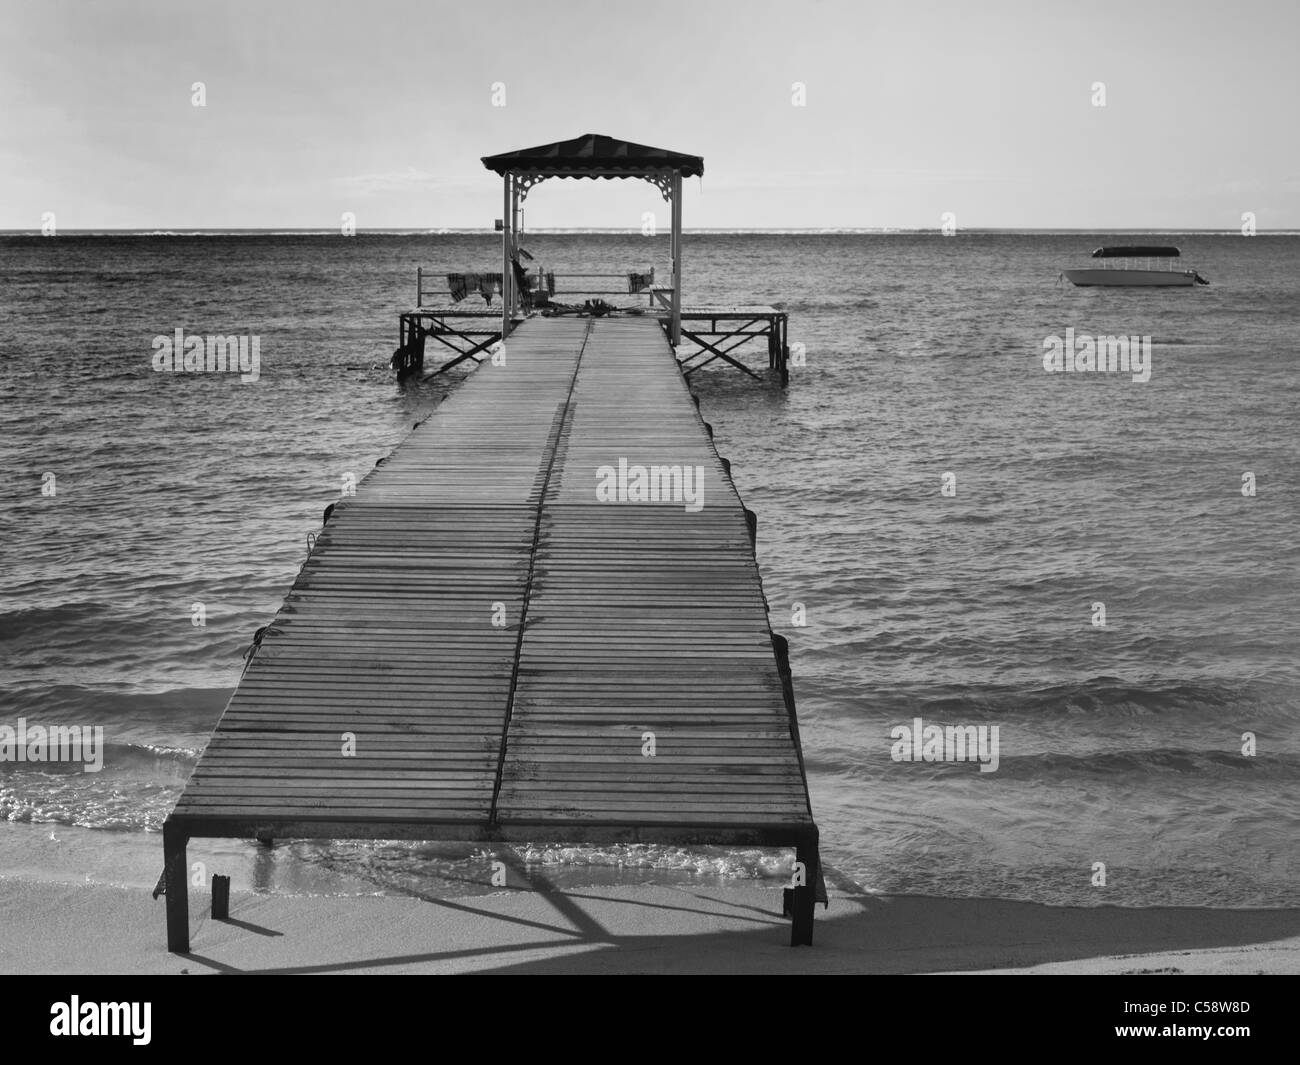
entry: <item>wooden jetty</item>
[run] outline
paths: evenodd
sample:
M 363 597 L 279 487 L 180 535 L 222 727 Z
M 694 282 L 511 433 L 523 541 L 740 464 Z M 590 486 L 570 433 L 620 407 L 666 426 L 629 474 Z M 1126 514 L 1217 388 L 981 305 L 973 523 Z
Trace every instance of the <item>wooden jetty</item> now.
M 266 632 L 164 830 L 169 950 L 189 950 L 186 843 L 193 837 L 616 841 L 795 847 L 804 882 L 792 890 L 793 943 L 810 943 L 814 895 L 823 889 L 784 643 L 771 632 L 753 549 L 752 526 L 657 323 L 635 319 L 530 319 L 511 336 L 504 365 L 484 365 L 332 511 L 285 603 Z M 598 470 L 633 465 L 703 469 L 700 509 L 682 500 L 599 502 Z
M 795 945 L 812 943 L 813 903 L 826 897 L 804 767 L 785 641 L 771 632 L 754 551 L 756 518 L 743 507 L 660 322 L 653 318 L 530 317 L 514 326 L 498 355 L 473 374 L 355 489 L 326 512 L 325 524 L 280 611 L 258 638 L 242 678 L 163 830 L 168 950 L 190 950 L 187 842 L 202 837 L 675 843 L 795 848 L 795 877 L 783 895 Z

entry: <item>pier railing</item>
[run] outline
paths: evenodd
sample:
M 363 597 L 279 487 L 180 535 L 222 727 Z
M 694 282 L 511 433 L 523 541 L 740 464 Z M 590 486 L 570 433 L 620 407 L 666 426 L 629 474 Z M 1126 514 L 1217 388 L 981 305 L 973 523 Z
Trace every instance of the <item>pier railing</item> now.
M 657 293 L 671 292 L 671 286 L 656 285 L 654 267 L 645 272 L 561 273 L 538 268 L 525 272 L 530 284 L 529 293 L 535 302 L 538 296 L 546 296 L 546 301 L 565 302 L 573 297 L 647 295 L 648 304 L 653 303 L 652 289 Z M 502 286 L 501 272 L 428 270 L 417 266 L 417 308 L 434 306 L 445 307 L 471 300 L 481 300 L 484 306 L 499 305 Z
M 399 344 L 391 360 L 400 380 L 417 374 L 426 380 L 468 361 L 479 364 L 501 338 L 500 310 L 501 273 L 438 271 L 417 267 L 417 307 L 400 315 Z M 683 374 L 687 377 L 719 360 L 757 380 L 761 376 L 742 359 L 761 344 L 767 347 L 767 368 L 777 372 L 783 385 L 788 382 L 790 363 L 786 312 L 763 304 L 720 307 L 693 306 L 680 308 L 680 342 L 675 348 Z M 584 309 L 571 307 L 587 297 L 645 295 L 646 309 L 622 307 L 623 313 L 646 314 L 664 321 L 673 314 L 673 286 L 655 283 L 655 271 L 556 273 L 538 269 L 528 271 L 528 290 L 520 288 L 521 306 L 525 314 L 565 305 L 581 314 Z M 433 341 L 443 361 L 425 374 L 426 342 Z

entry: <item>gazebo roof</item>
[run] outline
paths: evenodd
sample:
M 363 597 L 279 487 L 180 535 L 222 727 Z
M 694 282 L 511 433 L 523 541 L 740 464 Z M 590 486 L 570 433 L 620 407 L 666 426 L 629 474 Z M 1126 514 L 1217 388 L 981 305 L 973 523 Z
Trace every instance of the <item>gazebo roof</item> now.
M 683 177 L 700 176 L 703 172 L 703 161 L 701 157 L 638 144 L 598 134 L 586 134 L 572 139 L 481 158 L 485 167 L 501 175 L 514 171 L 530 171 L 557 176 L 607 178 L 633 176 L 639 173 L 667 170 L 680 171 Z

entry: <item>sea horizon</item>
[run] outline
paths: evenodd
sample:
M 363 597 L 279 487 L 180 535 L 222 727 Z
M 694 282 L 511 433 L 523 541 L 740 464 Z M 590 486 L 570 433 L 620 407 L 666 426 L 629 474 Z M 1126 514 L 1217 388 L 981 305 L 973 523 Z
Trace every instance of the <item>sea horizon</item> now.
M 948 239 L 979 235 L 1058 236 L 1097 234 L 1101 235 L 1216 236 L 1239 237 L 1243 235 L 1239 228 L 1158 228 L 1136 227 L 1084 228 L 1071 227 L 1049 228 L 985 227 L 965 226 L 953 233 L 944 233 L 942 226 L 922 227 L 683 227 L 683 235 L 799 236 L 838 235 L 882 236 L 932 234 Z M 479 235 L 499 237 L 499 231 L 489 227 L 356 227 L 352 233 L 343 234 L 338 227 L 256 227 L 244 228 L 184 227 L 114 228 L 104 227 L 87 229 L 64 228 L 51 237 L 137 236 L 142 237 L 240 236 L 380 236 Z M 643 235 L 638 227 L 536 227 L 521 231 L 521 235 Z M 0 229 L 0 237 L 36 236 L 50 239 L 36 227 L 29 229 Z M 1300 236 L 1300 229 L 1276 229 L 1258 228 L 1250 236 Z

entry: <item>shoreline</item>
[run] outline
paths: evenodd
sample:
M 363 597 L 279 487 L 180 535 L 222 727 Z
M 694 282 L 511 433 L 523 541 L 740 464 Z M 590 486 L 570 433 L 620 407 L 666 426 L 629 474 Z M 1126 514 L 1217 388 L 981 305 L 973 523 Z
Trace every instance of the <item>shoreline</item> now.
M 1300 973 L 1300 908 L 1259 910 L 1177 908 L 1065 907 L 1000 900 L 831 893 L 830 909 L 817 907 L 813 948 L 791 948 L 779 888 L 750 885 L 716 887 L 618 886 L 558 890 L 543 876 L 533 875 L 526 886 L 493 894 L 448 898 L 408 896 L 294 896 L 232 891 L 229 921 L 210 920 L 207 891 L 192 891 L 192 953 L 182 956 L 165 951 L 164 900 L 138 888 L 0 878 L 0 973 L 13 974 L 388 973 L 945 973 L 1204 974 L 1229 975 Z

